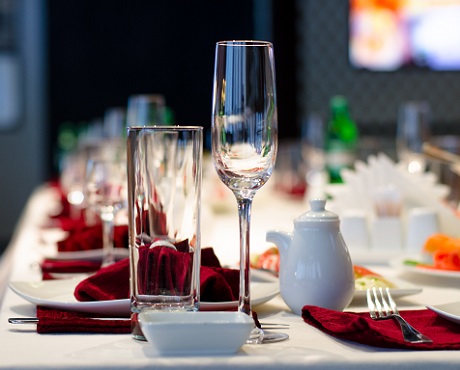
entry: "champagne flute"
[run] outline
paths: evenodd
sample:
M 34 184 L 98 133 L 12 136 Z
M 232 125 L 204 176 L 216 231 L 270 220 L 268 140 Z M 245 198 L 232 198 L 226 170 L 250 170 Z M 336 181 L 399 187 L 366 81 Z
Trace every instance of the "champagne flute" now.
M 97 159 L 88 160 L 86 182 L 86 197 L 88 205 L 98 213 L 101 219 L 103 229 L 102 268 L 115 262 L 113 239 L 113 234 L 114 222 L 116 214 L 126 203 L 127 198 L 126 193 L 127 184 L 126 183 L 126 168 L 121 161 Z
M 212 112 L 212 152 L 215 168 L 221 180 L 235 195 L 238 206 L 240 237 L 240 288 L 238 310 L 251 316 L 250 287 L 250 228 L 252 201 L 256 193 L 269 179 L 274 169 L 277 150 L 277 110 L 273 46 L 270 42 L 260 41 L 224 41 L 216 43 Z M 270 340 L 285 340 L 288 335 L 280 333 L 277 338 L 269 336 L 255 325 L 248 342 L 255 344 Z

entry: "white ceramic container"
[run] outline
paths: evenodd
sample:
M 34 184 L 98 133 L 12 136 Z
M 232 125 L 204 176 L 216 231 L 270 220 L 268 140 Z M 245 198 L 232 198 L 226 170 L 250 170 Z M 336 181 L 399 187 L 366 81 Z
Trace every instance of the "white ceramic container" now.
M 143 333 L 147 340 L 160 355 L 195 355 L 228 354 L 236 353 L 249 337 L 254 321 L 249 315 L 239 312 L 200 312 L 158 311 L 149 310 L 139 313 L 139 322 Z
M 318 199 L 310 200 L 311 210 L 294 220 L 294 229 L 293 233 L 276 230 L 267 231 L 266 240 L 273 243 L 278 247 L 280 254 L 280 292 L 283 299 L 293 312 L 300 315 L 303 307 L 308 304 L 336 310 L 343 310 L 352 300 L 355 288 L 353 266 L 348 250 L 339 228 L 340 222 L 337 215 L 324 209 L 326 200 Z

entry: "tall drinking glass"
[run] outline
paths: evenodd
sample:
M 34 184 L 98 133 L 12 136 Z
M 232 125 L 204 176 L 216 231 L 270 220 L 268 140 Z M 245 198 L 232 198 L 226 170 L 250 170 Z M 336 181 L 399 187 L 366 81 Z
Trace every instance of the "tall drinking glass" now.
M 402 104 L 399 109 L 397 125 L 396 148 L 398 158 L 405 168 L 410 173 L 423 173 L 426 168 L 426 160 L 422 149 L 423 143 L 430 139 L 431 119 L 431 109 L 429 103 L 425 101 L 412 101 Z
M 128 193 L 131 301 L 132 335 L 135 339 L 145 340 L 138 322 L 138 314 L 146 310 L 169 311 L 197 311 L 199 306 L 200 270 L 200 246 L 201 242 L 200 225 L 203 138 L 202 127 L 192 126 L 155 126 L 151 127 L 128 127 Z
M 256 193 L 269 179 L 274 168 L 277 150 L 277 108 L 273 44 L 263 41 L 224 41 L 216 43 L 212 113 L 212 151 L 215 168 L 221 180 L 234 194 L 237 200 L 240 228 L 240 276 L 239 311 L 251 315 L 250 284 L 250 229 L 252 201 Z M 247 343 L 262 343 L 264 339 L 264 332 L 255 326 Z
M 141 94 L 139 95 L 133 95 L 128 98 L 127 117 L 127 126 L 142 126 L 165 125 L 165 99 L 163 95 L 159 94 Z

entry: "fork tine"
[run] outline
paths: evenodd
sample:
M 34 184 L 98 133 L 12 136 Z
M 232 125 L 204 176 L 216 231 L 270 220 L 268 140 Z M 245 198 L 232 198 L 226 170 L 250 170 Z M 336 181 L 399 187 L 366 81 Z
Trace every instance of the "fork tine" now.
M 377 293 L 377 291 L 375 287 L 373 287 L 372 290 L 374 297 L 374 298 L 376 309 L 378 313 L 378 317 L 383 317 L 384 315 L 381 304 L 380 303 Z
M 377 318 L 375 305 L 372 298 L 371 289 L 368 288 L 367 291 L 367 301 L 370 317 L 373 319 Z
M 399 312 L 396 304 L 391 295 L 390 290 L 387 286 L 386 291 L 390 305 L 392 310 L 395 314 L 399 314 Z
M 389 306 L 386 299 L 385 298 L 382 287 L 379 287 L 379 290 L 382 302 L 383 308 L 387 316 L 388 315 L 392 313 L 392 311 Z

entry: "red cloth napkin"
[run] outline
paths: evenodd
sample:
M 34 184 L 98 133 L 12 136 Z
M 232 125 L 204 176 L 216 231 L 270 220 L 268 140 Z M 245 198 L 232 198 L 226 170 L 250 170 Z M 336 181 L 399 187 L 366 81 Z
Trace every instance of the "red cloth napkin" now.
M 114 319 L 96 320 L 97 317 L 101 318 L 104 316 L 89 313 L 85 313 L 66 311 L 37 306 L 37 317 L 39 321 L 37 325 L 37 331 L 39 334 L 54 333 L 87 333 L 122 334 L 128 334 L 132 332 L 131 323 L 129 319 Z M 252 311 L 255 324 L 260 328 L 261 326 L 256 312 Z
M 372 320 L 367 312 L 343 312 L 307 305 L 302 309 L 302 316 L 305 322 L 328 334 L 338 338 L 376 347 L 418 350 L 449 350 L 460 349 L 460 325 L 451 322 L 426 309 L 420 310 L 409 310 L 401 311 L 401 316 L 407 320 L 413 327 L 432 339 L 434 343 L 409 343 L 404 341 L 399 325 L 393 320 L 382 320 L 378 321 Z
M 68 201 L 67 197 L 58 181 L 53 181 L 49 183 L 49 186 L 53 188 L 58 192 L 59 200 L 61 207 L 58 213 L 49 215 L 49 223 L 44 227 L 58 227 L 65 231 L 69 231 L 84 226 L 84 211 L 82 207 L 77 216 L 71 209 L 72 207 Z
M 100 224 L 93 226 L 83 226 L 82 228 L 73 230 L 67 238 L 58 243 L 58 252 L 77 252 L 98 249 L 102 248 L 102 228 Z M 53 273 L 84 273 L 98 271 L 101 265 L 101 261 L 79 260 L 63 260 L 48 258 L 41 263 L 41 267 L 43 275 L 43 280 L 53 279 Z M 114 227 L 114 244 L 115 248 L 128 248 L 128 225 L 118 225 Z
M 101 261 L 70 260 L 62 260 L 46 259 L 41 262 L 42 278 L 44 280 L 49 280 L 54 279 L 53 273 L 88 273 L 95 272 L 100 269 L 101 265 Z
M 129 298 L 130 291 L 129 284 L 129 259 L 125 259 L 101 269 L 95 274 L 79 283 L 75 289 L 74 293 L 77 300 L 84 301 L 123 299 Z M 203 248 L 201 252 L 202 260 L 200 272 L 200 295 L 202 301 L 213 302 L 233 301 L 238 299 L 239 283 L 239 270 L 222 268 L 212 248 Z M 180 258 L 179 254 L 189 255 L 185 253 L 177 252 L 169 248 L 158 248 L 152 248 L 153 253 L 159 254 L 161 260 L 172 260 Z M 169 271 L 168 276 L 159 277 L 163 281 L 168 281 L 172 279 L 173 271 Z M 185 278 L 183 276 L 179 284 L 182 284 Z M 153 289 L 155 289 L 155 284 L 147 289 Z M 169 282 L 173 285 L 177 282 Z
M 52 216 L 50 222 L 49 222 L 43 227 L 59 228 L 63 230 L 64 231 L 71 231 L 80 229 L 84 227 L 85 225 L 85 220 L 83 215 L 77 218 L 76 218 L 57 216 Z
M 98 225 L 90 226 L 84 225 L 69 232 L 69 234 L 67 238 L 57 243 L 58 247 L 58 252 L 69 252 L 93 250 L 102 248 L 102 224 L 96 224 Z M 114 228 L 114 248 L 128 248 L 129 243 L 128 234 L 129 232 L 128 225 L 116 225 Z
M 123 334 L 129 334 L 131 331 L 131 325 L 130 320 L 96 320 L 95 317 L 102 317 L 104 316 L 94 314 L 66 311 L 37 306 L 37 317 L 39 320 L 37 326 L 37 332 L 41 334 L 48 333 L 100 333 Z

